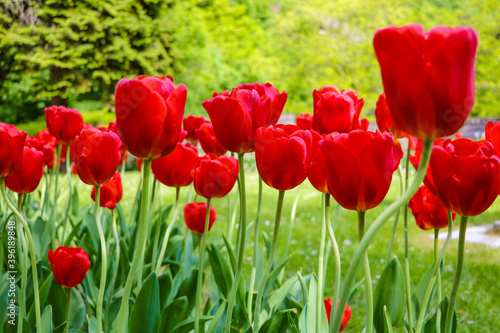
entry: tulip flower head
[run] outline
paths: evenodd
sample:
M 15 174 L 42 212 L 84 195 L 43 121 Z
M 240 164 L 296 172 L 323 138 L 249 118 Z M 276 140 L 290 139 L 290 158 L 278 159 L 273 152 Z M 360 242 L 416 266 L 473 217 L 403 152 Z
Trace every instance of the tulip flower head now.
M 36 190 L 43 176 L 44 170 L 44 153 L 33 148 L 25 147 L 23 149 L 23 155 L 21 163 L 14 173 L 5 178 L 5 183 L 8 188 L 14 192 L 19 193 L 30 193 Z
M 346 327 L 351 317 L 352 311 L 349 306 L 347 303 L 342 317 L 340 331 L 338 332 L 342 332 Z M 324 300 L 324 304 L 327 316 L 328 322 L 329 323 L 330 323 L 330 319 L 332 304 L 333 306 L 333 300 L 330 298 L 328 298 Z M 337 301 L 337 306 L 339 302 L 340 301 Z
M 102 185 L 100 185 L 100 206 L 108 208 L 112 210 L 116 208 L 117 204 L 119 203 L 122 198 L 123 194 L 123 190 L 122 186 L 121 175 L 120 173 L 116 173 L 109 181 Z M 92 187 L 91 197 L 95 202 L 95 187 Z
M 239 171 L 238 161 L 233 157 L 222 156 L 218 157 L 212 154 L 208 154 L 199 159 L 199 163 L 194 172 L 194 187 L 197 194 L 207 199 L 223 197 L 229 193 L 233 187 L 237 179 Z
M 175 187 L 183 187 L 188 186 L 193 182 L 194 176 L 194 170 L 198 164 L 199 158 L 197 149 L 189 144 L 177 143 L 176 149 L 170 154 L 164 157 L 157 159 L 153 159 L 151 167 L 153 173 L 158 180 L 166 186 Z
M 70 146 L 75 140 L 76 136 L 79 135 L 83 128 L 83 119 L 81 114 L 76 110 L 67 108 L 63 106 L 53 106 L 44 109 L 47 128 L 50 134 L 56 138 L 59 142 Z
M 489 121 L 486 126 L 485 129 L 485 134 L 486 140 L 490 142 L 493 146 L 495 149 L 497 156 L 500 156 L 500 122 L 493 123 L 492 121 Z
M 391 113 L 396 125 L 403 131 L 422 140 L 448 136 L 457 132 L 470 114 L 475 99 L 475 73 L 474 68 L 478 36 L 474 28 L 462 28 L 434 27 L 427 34 L 419 24 L 413 24 L 399 28 L 393 26 L 376 31 L 373 42 L 375 52 L 380 66 L 385 95 Z
M 62 286 L 68 288 L 73 288 L 83 281 L 90 267 L 90 262 L 89 257 L 86 251 L 77 247 L 73 247 L 59 246 L 54 253 L 51 249 L 48 252 L 48 257 L 53 273 L 55 280 Z
M 182 83 L 176 88 L 172 77 L 151 77 L 143 75 L 130 80 L 122 79 L 118 82 L 115 93 L 116 122 L 118 134 L 126 150 L 138 158 L 153 159 L 166 156 L 174 150 L 180 136 L 187 94 L 186 88 Z
M 435 195 L 424 185 L 419 188 L 415 194 L 410 200 L 408 205 L 414 216 L 416 223 L 422 230 L 439 229 L 444 228 L 448 226 L 448 212 L 446 208 L 436 195 Z M 454 220 L 456 215 L 457 214 L 452 214 Z
M 13 125 L 2 123 L 0 123 L 0 177 L 5 177 L 15 172 L 22 162 L 24 145 L 27 136 L 26 131 L 20 131 Z
M 183 128 L 186 132 L 186 137 L 184 137 L 194 145 L 196 145 L 197 141 L 196 130 L 203 124 L 207 121 L 204 116 L 199 116 L 199 117 L 191 115 L 189 115 L 183 119 Z
M 305 130 L 312 130 L 313 128 L 313 115 L 312 115 L 308 113 L 301 113 L 296 119 L 296 124 L 300 129 Z
M 205 227 L 206 215 L 207 204 L 199 202 L 192 202 L 185 205 L 183 214 L 186 225 L 192 232 L 202 235 L 204 234 Z M 212 205 L 210 205 L 209 220 L 209 225 L 208 230 L 210 231 L 216 219 L 216 212 Z
M 220 143 L 215 135 L 212 124 L 211 122 L 206 122 L 197 129 L 195 133 L 196 137 L 199 141 L 201 146 L 206 153 L 212 153 L 216 155 L 216 156 L 220 156 L 224 155 L 227 151 Z

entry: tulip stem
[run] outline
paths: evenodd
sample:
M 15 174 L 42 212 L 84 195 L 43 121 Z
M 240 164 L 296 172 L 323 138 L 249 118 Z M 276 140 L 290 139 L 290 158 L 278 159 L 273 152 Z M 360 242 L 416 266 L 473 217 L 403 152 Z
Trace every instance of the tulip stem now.
M 72 173 L 70 159 L 70 148 L 71 147 L 67 146 L 66 153 L 66 172 L 68 179 L 68 183 L 69 193 L 65 216 L 63 222 L 63 228 L 61 240 L 65 240 L 66 228 L 67 228 L 68 218 L 70 211 L 71 204 L 72 198 Z
M 373 329 L 373 295 L 371 275 L 368 256 L 366 250 L 363 257 L 363 263 L 365 283 L 366 291 L 367 313 L 367 323 L 365 333 L 371 333 Z M 366 212 L 362 211 L 358 211 L 358 227 L 359 237 L 360 243 L 364 237 L 365 229 L 365 216 Z
M 415 178 L 412 183 L 404 193 L 380 214 L 365 234 L 354 254 L 350 265 L 344 279 L 344 284 L 340 296 L 340 301 L 337 310 L 333 319 L 333 323 L 330 327 L 330 333 L 335 333 L 339 332 L 342 316 L 345 308 L 346 302 L 356 275 L 360 263 L 368 247 L 378 232 L 389 218 L 393 214 L 412 197 L 417 190 L 424 178 L 429 160 L 433 142 L 432 140 L 425 140 L 420 165 Z
M 255 307 L 254 319 L 253 332 L 259 332 L 260 326 L 259 327 L 261 305 L 263 299 L 263 295 L 272 266 L 274 261 L 278 238 L 279 228 L 281 220 L 282 210 L 284 199 L 285 191 L 279 191 L 279 193 L 276 211 L 276 216 L 274 226 L 272 245 L 269 257 L 268 258 L 263 275 L 259 288 L 257 295 Z
M 126 167 L 126 151 L 124 150 L 121 151 L 122 155 L 121 168 L 120 170 L 122 181 L 124 178 Z
M 299 198 L 300 198 L 301 187 L 299 184 L 298 189 L 292 208 L 290 218 L 290 225 L 288 231 L 287 241 L 285 244 L 285 246 L 283 258 L 286 259 L 288 256 L 293 229 L 294 221 L 295 221 L 296 211 L 298 203 Z M 283 269 L 280 273 L 278 280 L 282 281 L 284 276 L 285 270 Z
M 177 218 L 179 208 L 180 188 L 181 187 L 177 187 L 176 190 L 176 195 L 173 215 L 165 233 L 162 245 L 159 256 L 157 261 L 156 268 L 155 272 L 158 277 L 159 275 L 163 260 L 167 247 L 170 234 L 173 227 Z
M 415 332 L 420 333 L 423 327 L 423 322 L 425 317 L 426 309 L 427 308 L 435 280 L 436 274 L 440 274 L 440 264 L 443 259 L 447 249 L 451 240 L 452 232 L 452 226 L 453 222 L 451 212 L 448 211 L 448 233 L 447 238 L 438 256 L 437 255 L 437 242 L 435 237 L 435 262 L 434 267 L 432 273 L 431 280 L 428 285 L 425 294 L 423 303 L 420 311 L 416 329 Z M 440 305 L 440 301 L 438 304 L 438 310 Z M 436 232 L 436 238 L 438 233 Z M 440 327 L 440 321 L 438 326 Z
M 55 160 L 53 173 L 53 177 L 55 177 L 55 183 L 54 194 L 53 205 L 50 219 L 50 223 L 52 223 L 52 234 L 51 232 L 52 240 L 52 246 L 55 251 L 56 245 L 56 239 L 57 217 L 57 209 L 58 189 L 59 167 L 59 165 L 61 146 L 57 144 L 55 151 Z
M 124 289 L 124 292 L 120 309 L 117 317 L 118 325 L 118 332 L 122 333 L 126 333 L 128 324 L 129 312 L 129 299 L 136 273 L 140 274 L 143 272 L 136 272 L 139 266 L 139 262 L 144 256 L 145 247 L 148 236 L 149 225 L 148 220 L 148 210 L 149 204 L 148 200 L 149 196 L 150 179 L 151 171 L 151 164 L 152 160 L 148 159 L 142 160 L 142 169 L 143 175 L 142 186 L 141 203 L 140 220 L 137 235 L 136 247 L 134 253 L 130 270 L 129 271 Z
M 450 333 L 452 330 L 452 324 L 454 312 L 454 308 L 455 304 L 462 273 L 464 258 L 464 254 L 465 240 L 467 225 L 468 217 L 464 216 L 461 216 L 460 227 L 459 242 L 456 272 L 449 303 L 447 309 L 445 330 L 444 333 Z
M 325 217 L 326 207 L 326 194 L 323 194 L 321 202 L 321 229 L 319 250 L 318 265 L 318 282 L 316 300 L 316 332 L 321 332 L 322 322 L 322 317 L 326 312 L 320 310 L 324 308 L 323 301 L 324 273 L 325 268 L 324 265 L 325 238 L 326 234 L 326 227 L 327 221 Z
M 17 332 L 19 333 L 23 332 L 23 322 L 26 315 L 26 296 L 27 274 L 27 269 L 28 255 L 27 248 L 26 239 L 24 235 L 23 230 L 20 224 L 17 224 L 17 229 L 18 237 L 21 241 L 22 247 L 23 248 L 22 253 L 23 257 L 21 263 L 21 288 L 19 292 L 19 306 L 20 310 L 18 327 Z M 23 213 L 24 196 L 25 198 L 26 194 L 18 194 L 18 210 Z
M 111 210 L 112 217 L 112 221 L 113 235 L 115 243 L 115 264 L 113 268 L 112 276 L 109 287 L 109 293 L 107 298 L 107 302 L 105 312 L 105 320 L 109 319 L 108 318 L 109 309 L 111 304 L 111 300 L 116 282 L 118 271 L 119 264 L 120 260 L 120 243 L 119 236 L 116 223 L 116 214 L 115 209 Z
M 239 231 L 238 254 L 238 258 L 234 281 L 231 289 L 225 325 L 225 333 L 231 333 L 232 315 L 233 309 L 235 305 L 239 284 L 243 261 L 246 238 L 246 226 L 247 222 L 246 211 L 246 189 L 245 182 L 244 159 L 244 154 L 238 154 L 240 178 L 239 186 L 240 194 L 240 220 Z
M 17 210 L 8 197 L 5 188 L 5 178 L 0 178 L 0 192 L 1 192 L 5 202 L 11 210 L 19 219 L 25 232 L 28 239 L 31 261 L 33 284 L 33 289 L 35 304 L 35 308 L 36 326 L 38 329 L 38 333 L 42 333 L 40 305 L 39 289 L 37 268 L 37 264 L 35 250 L 33 240 L 28 224 L 21 213 Z M 28 250 L 25 247 L 24 251 Z
M 437 278 L 437 289 L 438 287 L 437 294 L 437 305 L 436 316 L 436 333 L 441 333 L 441 308 L 440 306 L 442 297 L 441 282 L 441 262 L 439 259 L 438 247 L 439 241 L 439 229 L 435 229 L 434 249 L 435 259 L 435 264 L 438 263 Z M 448 211 L 448 217 L 451 221 L 451 212 Z
M 102 317 L 103 313 L 102 309 L 103 305 L 104 293 L 106 288 L 107 268 L 107 250 L 105 236 L 102 227 L 100 219 L 100 185 L 95 185 L 95 219 L 100 239 L 101 253 L 101 276 L 100 281 L 98 298 L 96 312 L 97 322 L 97 326 L 98 333 L 102 333 Z
M 210 211 L 210 203 L 211 199 L 209 198 L 207 201 L 206 215 L 204 229 L 204 233 L 200 237 L 201 246 L 200 247 L 199 260 L 197 282 L 196 297 L 196 301 L 195 320 L 194 325 L 195 333 L 200 333 L 200 319 L 202 303 L 203 285 L 203 264 L 204 254 L 206 246 L 206 240 L 208 236 L 209 227 Z
M 392 251 L 394 243 L 395 237 L 397 231 L 397 227 L 401 211 L 401 209 L 400 209 L 398 210 L 397 210 L 393 226 L 390 240 L 386 257 L 385 262 L 386 266 L 388 264 L 390 260 L 392 255 Z M 405 188 L 405 184 L 403 176 L 403 172 L 400 164 L 398 167 L 398 173 L 400 181 L 400 195 L 404 194 Z
M 68 333 L 70 324 L 69 319 L 70 306 L 71 298 L 71 288 L 67 288 L 67 293 L 66 310 L 65 317 L 66 321 L 66 325 L 64 331 L 64 333 Z
M 162 222 L 163 224 L 163 210 L 162 205 L 163 197 L 161 184 L 157 184 L 157 191 L 158 193 L 156 195 L 157 197 L 159 192 L 159 210 L 158 217 L 156 225 L 156 230 L 154 240 L 152 253 L 151 260 L 151 272 L 155 272 L 155 263 L 158 251 L 158 245 L 160 237 Z M 153 208 L 154 210 L 154 205 Z
M 341 266 L 340 253 L 337 241 L 331 223 L 329 222 L 330 216 L 330 194 L 326 194 L 325 209 L 325 218 L 327 223 L 327 227 L 331 243 L 334 251 L 335 267 L 334 290 L 333 300 L 333 304 L 331 309 L 330 318 L 334 317 L 336 311 L 338 299 L 340 291 L 341 279 Z M 338 213 L 341 205 L 337 204 L 337 211 L 336 215 L 335 220 L 336 221 L 338 217 Z
M 259 183 L 258 198 L 257 213 L 255 222 L 254 227 L 254 249 L 253 264 L 251 272 L 251 277 L 250 281 L 248 298 L 247 303 L 247 310 L 249 317 L 249 322 L 252 322 L 253 293 L 254 289 L 255 279 L 257 267 L 258 246 L 259 240 L 259 230 L 262 202 L 263 182 L 261 177 L 258 175 L 258 185 Z

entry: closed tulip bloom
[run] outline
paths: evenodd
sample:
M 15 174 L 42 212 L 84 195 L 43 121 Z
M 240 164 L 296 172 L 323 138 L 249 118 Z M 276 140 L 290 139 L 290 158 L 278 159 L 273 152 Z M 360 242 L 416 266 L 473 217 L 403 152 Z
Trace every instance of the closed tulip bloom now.
M 366 211 L 380 204 L 388 192 L 394 171 L 397 169 L 403 154 L 400 146 L 394 142 L 393 136 L 387 133 L 383 133 L 355 130 L 348 134 L 344 133 L 326 138 L 320 142 L 326 165 L 326 175 L 328 190 L 339 204 L 346 209 L 358 211 Z
M 198 139 L 197 140 L 196 134 L 196 130 L 203 124 L 207 121 L 204 116 L 199 116 L 199 117 L 191 115 L 189 115 L 183 119 L 183 128 L 186 132 L 186 136 L 185 138 L 192 143 L 196 143 Z
M 313 140 L 311 132 L 300 130 L 296 125 L 277 125 L 264 128 L 259 128 L 256 132 L 256 148 L 255 155 L 257 167 L 262 180 L 269 186 L 281 191 L 290 190 L 302 183 L 305 179 L 309 168 L 311 164 L 311 152 Z
M 112 132 L 103 132 L 95 128 L 91 128 L 83 131 L 76 139 L 75 144 L 72 148 L 75 155 L 75 163 L 78 175 L 83 182 L 89 185 L 101 185 L 105 183 L 115 174 L 121 158 L 120 147 L 121 149 L 121 142 L 118 136 Z
M 474 68 L 478 36 L 474 29 L 458 27 L 454 28 L 438 26 L 426 33 L 421 25 L 413 24 L 399 28 L 393 26 L 376 31 L 373 43 L 376 55 L 380 65 L 384 90 L 388 105 L 394 121 L 401 130 L 423 140 L 452 135 L 458 131 L 469 115 L 474 104 L 475 92 L 475 75 Z
M 229 193 L 233 187 L 237 179 L 239 170 L 238 161 L 233 157 L 222 156 L 218 157 L 212 154 L 208 154 L 200 158 L 199 163 L 194 172 L 194 187 L 197 194 L 207 199 L 223 197 Z
M 193 182 L 194 176 L 194 170 L 198 164 L 199 156 L 196 148 L 187 143 L 186 144 L 178 143 L 176 148 L 170 155 L 157 159 L 153 160 L 151 165 L 152 171 L 158 181 L 167 186 L 174 187 L 181 187 L 188 186 Z
M 469 217 L 478 215 L 485 211 L 495 200 L 499 193 L 500 187 L 500 162 L 491 143 L 487 141 L 474 142 L 468 139 L 458 139 L 453 141 L 449 139 L 440 146 L 433 146 L 430 162 L 436 192 L 447 209 L 458 215 Z
M 410 200 L 408 206 L 413 214 L 417 224 L 422 230 L 439 229 L 444 228 L 448 226 L 448 211 L 439 198 L 430 191 L 427 187 L 428 186 L 422 185 Z M 456 215 L 452 214 L 454 220 Z
M 313 128 L 313 115 L 312 115 L 308 113 L 301 113 L 296 119 L 296 124 L 300 129 L 305 130 L 312 130 Z
M 27 135 L 25 130 L 19 131 L 15 126 L 10 124 L 0 123 L 0 177 L 5 177 L 15 172 L 22 160 L 23 156 L 23 149 Z
M 264 126 L 275 125 L 278 121 L 281 115 L 287 100 L 287 94 L 286 90 L 281 93 L 273 86 L 269 83 L 262 84 L 255 82 L 253 83 L 242 84 L 237 87 L 239 89 L 256 90 L 261 98 L 265 98 L 267 95 L 270 99 L 270 112 L 266 115 L 265 124 Z
M 84 279 L 90 267 L 90 262 L 89 257 L 86 251 L 77 247 L 73 247 L 59 246 L 54 253 L 51 249 L 48 252 L 48 257 L 53 273 L 55 280 L 62 286 L 68 288 L 73 288 L 80 284 Z
M 122 182 L 120 173 L 116 173 L 109 181 L 102 185 L 100 185 L 100 206 L 108 208 L 112 210 L 116 208 L 117 204 L 119 203 L 122 198 L 123 194 Z M 95 202 L 95 187 L 92 187 L 91 197 Z
M 224 155 L 227 151 L 220 143 L 215 135 L 212 124 L 211 122 L 206 122 L 200 126 L 196 131 L 196 136 L 199 141 L 201 146 L 206 153 L 212 153 L 216 155 L 216 156 L 220 156 Z
M 175 148 L 180 135 L 187 94 L 186 87 L 182 84 L 175 88 L 172 76 L 160 77 L 151 77 L 143 75 L 130 80 L 122 79 L 118 82 L 115 93 L 115 100 L 117 131 L 126 150 L 137 157 L 148 159 L 153 159 L 163 157 L 171 153 Z
M 203 235 L 204 233 L 206 218 L 206 214 L 207 204 L 199 202 L 192 202 L 185 205 L 183 214 L 186 225 L 191 231 L 198 234 Z M 208 230 L 210 231 L 216 219 L 216 212 L 213 206 L 210 204 L 209 221 L 209 225 Z
M 277 122 L 286 101 L 286 92 L 276 95 L 277 91 L 270 84 L 266 84 L 267 90 L 263 88 L 256 89 L 256 85 L 241 85 L 242 88 L 234 88 L 231 92 L 225 91 L 221 94 L 214 93 L 214 98 L 202 102 L 202 105 L 208 113 L 210 117 L 216 137 L 221 144 L 226 150 L 237 153 L 247 153 L 255 150 L 255 130 L 264 126 L 273 125 Z M 271 95 L 260 95 L 267 92 Z
M 70 145 L 74 142 L 76 137 L 83 130 L 83 119 L 81 114 L 76 110 L 67 108 L 63 106 L 53 106 L 44 109 L 47 128 L 50 134 L 56 138 L 61 143 Z
M 317 190 L 323 193 L 328 194 L 328 190 L 326 178 L 326 166 L 323 154 L 320 146 L 320 142 L 323 138 L 319 134 L 314 131 L 311 131 L 312 136 L 313 140 L 311 154 L 311 165 L 308 171 L 307 176 L 311 184 Z M 338 135 L 336 133 L 331 135 Z
M 346 305 L 341 322 L 341 326 L 339 332 L 342 332 L 346 327 L 350 319 L 352 314 L 352 310 L 350 309 L 349 304 L 346 303 Z M 328 323 L 330 323 L 330 319 L 332 304 L 333 306 L 333 300 L 330 298 L 328 298 L 324 300 L 324 304 L 327 315 Z M 340 301 L 337 301 L 337 305 L 338 303 Z
M 30 193 L 36 190 L 40 182 L 44 172 L 44 153 L 33 148 L 25 147 L 23 149 L 23 155 L 21 163 L 15 172 L 5 178 L 5 183 L 8 188 L 14 192 L 19 193 Z
M 49 131 L 44 129 L 45 130 L 40 130 L 35 136 L 35 138 L 41 141 L 45 144 L 49 144 L 53 146 L 57 146 L 59 143 L 56 138 L 52 135 L 51 135 Z
M 359 116 L 364 103 L 363 99 L 359 99 L 357 92 L 350 90 L 340 90 L 333 86 L 324 86 L 323 88 L 313 91 L 314 114 L 313 125 L 313 129 L 320 134 L 329 134 L 335 132 L 348 133 L 353 130 L 358 126 L 362 126 L 359 122 Z

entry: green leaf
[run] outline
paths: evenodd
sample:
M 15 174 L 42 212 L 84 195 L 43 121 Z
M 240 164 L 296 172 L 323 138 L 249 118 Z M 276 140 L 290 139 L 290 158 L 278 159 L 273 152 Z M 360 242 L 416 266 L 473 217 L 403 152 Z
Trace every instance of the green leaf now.
M 297 276 L 301 286 L 302 294 L 302 299 L 304 303 L 304 305 L 308 303 L 308 290 L 305 281 L 300 272 L 297 272 Z
M 236 256 L 234 250 L 224 234 L 222 236 L 228 253 L 232 270 L 233 276 L 236 269 L 237 263 Z
M 42 327 L 40 331 L 47 332 L 51 332 L 53 331 L 52 318 L 52 307 L 49 305 L 48 305 L 43 312 L 42 316 L 41 317 L 41 327 Z
M 176 325 L 178 323 L 184 320 L 189 314 L 189 309 L 188 311 L 189 303 L 188 298 L 184 296 L 176 299 L 166 306 L 166 307 L 162 314 L 161 319 L 161 327 L 160 332 L 171 332 Z
M 294 321 L 290 316 L 297 316 L 293 309 L 289 309 L 285 310 L 281 310 L 274 315 L 265 321 L 259 330 L 261 332 L 285 332 L 292 327 L 296 326 Z
M 262 322 L 268 319 L 269 315 L 273 313 L 278 305 L 280 305 L 288 294 L 290 290 L 295 284 L 298 280 L 297 275 L 294 275 L 289 279 L 278 289 L 274 291 L 270 294 L 267 302 L 264 306 L 264 308 L 261 314 L 261 322 Z
M 167 304 L 168 298 L 171 292 L 172 286 L 172 280 L 170 274 L 164 274 L 159 277 L 159 278 L 160 302 L 160 306 L 161 312 L 163 311 Z
M 193 319 L 189 319 L 185 320 L 177 325 L 171 332 L 172 333 L 187 333 L 191 332 L 194 328 L 194 317 Z M 200 316 L 199 320 L 200 324 L 200 328 L 206 322 L 213 319 L 213 317 L 211 316 Z
M 51 274 L 45 279 L 41 285 L 39 292 L 40 302 L 40 304 L 45 304 L 46 301 L 52 286 L 53 279 L 53 275 Z M 31 327 L 34 327 L 36 319 L 34 302 L 33 303 L 28 313 L 28 323 L 29 321 Z M 52 318 L 52 313 L 51 316 Z
M 221 253 L 217 247 L 212 243 L 207 249 L 211 266 L 215 281 L 219 290 L 224 297 L 228 299 L 232 284 L 233 284 L 233 276 L 231 273 L 231 269 L 227 261 L 223 257 Z
M 148 333 L 157 332 L 160 324 L 160 307 L 159 286 L 158 279 L 155 273 L 153 271 L 144 282 L 130 315 L 129 328 L 129 333 Z
M 386 306 L 392 321 L 392 326 L 394 326 L 402 317 L 404 313 L 404 300 L 405 291 L 403 270 L 397 258 L 398 257 L 393 257 L 387 264 L 382 273 L 374 292 L 374 325 L 378 333 L 386 332 L 384 329 L 384 307 Z
M 384 306 L 383 310 L 384 318 L 384 331 L 388 333 L 393 333 L 392 325 L 392 321 L 391 320 L 390 315 L 387 309 L 387 306 Z
M 88 322 L 88 333 L 97 333 L 98 330 L 97 325 L 97 321 L 95 317 L 91 315 L 90 314 L 87 318 Z
M 216 333 L 222 317 L 226 310 L 226 302 L 224 299 L 223 301 L 219 306 L 218 310 L 217 311 L 213 317 L 207 330 L 206 333 Z
M 444 332 L 445 328 L 446 321 L 446 317 L 449 301 L 448 296 L 445 296 L 440 304 L 441 315 L 441 319 L 440 323 L 441 325 L 440 332 Z M 423 333 L 436 333 L 437 315 L 436 312 L 424 325 Z M 457 320 L 456 313 L 454 310 L 453 314 L 452 325 L 452 333 L 456 333 L 457 327 Z
M 291 258 L 291 256 L 287 258 L 273 270 L 270 273 L 266 282 L 266 285 L 264 290 L 263 297 L 265 297 L 269 293 L 278 277 L 281 271 Z
M 300 315 L 299 320 L 299 328 L 301 333 L 319 333 L 316 330 L 316 311 L 323 311 L 321 318 L 321 333 L 328 333 L 328 322 L 326 312 L 323 306 L 321 309 L 316 309 L 317 291 L 317 279 L 314 273 L 310 279 L 310 283 L 308 293 L 312 297 L 309 297 L 308 302 L 303 309 Z

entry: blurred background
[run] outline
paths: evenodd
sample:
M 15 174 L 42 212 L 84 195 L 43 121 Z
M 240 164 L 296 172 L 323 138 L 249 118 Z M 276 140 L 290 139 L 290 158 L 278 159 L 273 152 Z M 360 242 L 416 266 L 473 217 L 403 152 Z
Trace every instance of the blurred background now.
M 270 82 L 281 91 L 286 90 L 289 96 L 284 113 L 312 112 L 312 90 L 327 85 L 356 90 L 366 100 L 362 116 L 372 119 L 376 100 L 382 90 L 379 70 L 373 50 L 372 39 L 377 28 L 419 22 L 427 29 L 437 25 L 476 27 L 480 38 L 477 60 L 477 94 L 473 117 L 499 117 L 498 99 L 500 86 L 500 0 L 341 0 L 335 1 L 313 0 L 77 0 L 0 0 L 0 121 L 19 124 L 31 134 L 44 126 L 43 108 L 52 104 L 63 105 L 78 109 L 90 124 L 114 120 L 113 94 L 117 81 L 123 77 L 131 78 L 140 74 L 173 76 L 176 83 L 184 83 L 188 89 L 186 113 L 205 114 L 200 102 L 211 97 L 214 91 L 220 92 L 246 82 Z

